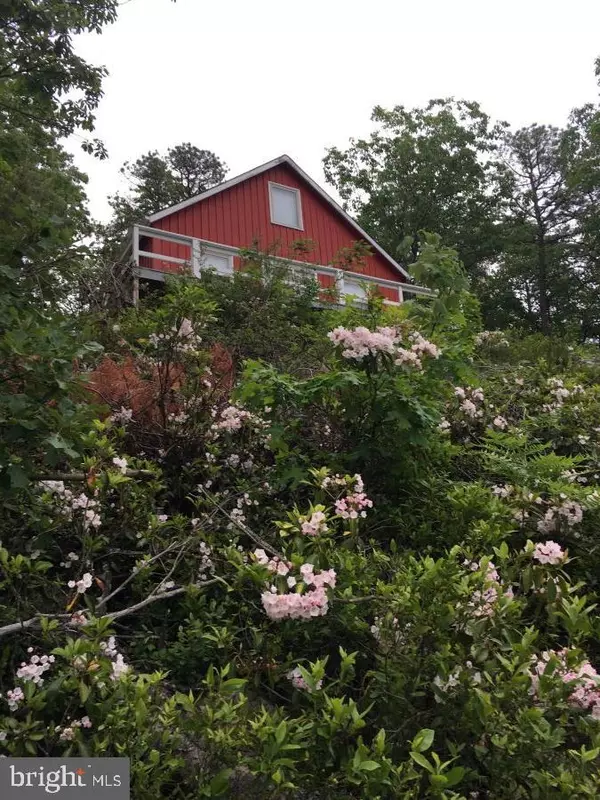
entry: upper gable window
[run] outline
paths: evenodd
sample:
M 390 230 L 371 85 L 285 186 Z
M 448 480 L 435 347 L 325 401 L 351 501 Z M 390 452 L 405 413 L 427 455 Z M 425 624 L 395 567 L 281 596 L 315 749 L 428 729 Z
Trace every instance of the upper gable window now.
M 300 190 L 290 187 L 275 183 L 269 182 L 269 190 L 271 217 L 271 223 L 300 230 L 303 230 Z

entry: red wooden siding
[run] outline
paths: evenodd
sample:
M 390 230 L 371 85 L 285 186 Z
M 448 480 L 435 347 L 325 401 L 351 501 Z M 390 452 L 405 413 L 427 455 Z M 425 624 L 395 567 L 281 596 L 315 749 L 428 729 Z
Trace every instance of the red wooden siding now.
M 213 242 L 238 247 L 250 247 L 255 240 L 263 251 L 277 244 L 276 255 L 323 266 L 330 265 L 341 249 L 351 246 L 361 235 L 339 215 L 288 165 L 281 164 L 213 196 L 154 222 L 152 227 Z M 298 230 L 271 223 L 268 185 L 269 181 L 299 189 L 304 230 Z M 367 275 L 397 282 L 405 281 L 403 276 L 377 252 L 373 251 L 365 260 L 364 268 L 350 267 L 351 271 L 359 271 Z M 189 248 L 171 243 L 154 240 L 144 240 L 141 249 L 188 260 L 190 256 Z M 306 254 L 296 254 L 289 245 L 301 239 L 311 239 L 315 247 Z M 177 271 L 178 267 L 171 263 L 144 259 L 142 265 L 165 271 Z M 382 292 L 391 299 L 398 299 L 393 289 Z

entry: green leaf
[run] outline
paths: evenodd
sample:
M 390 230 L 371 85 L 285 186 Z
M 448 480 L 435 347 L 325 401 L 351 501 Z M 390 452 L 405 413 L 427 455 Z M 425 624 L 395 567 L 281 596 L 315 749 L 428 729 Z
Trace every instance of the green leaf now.
M 360 763 L 358 769 L 362 771 L 373 771 L 380 768 L 381 764 L 371 760 L 367 760 Z
M 429 762 L 427 758 L 422 755 L 421 753 L 412 751 L 410 754 L 411 758 L 418 764 L 428 771 L 428 772 L 433 773 L 434 769 L 433 765 Z
M 285 738 L 287 733 L 287 725 L 284 719 L 279 724 L 275 731 L 275 739 L 277 744 L 281 745 Z
M 211 796 L 218 796 L 224 793 L 229 787 L 229 778 L 233 772 L 233 770 L 228 768 L 223 770 L 213 777 L 209 785 Z
M 91 687 L 82 680 L 79 684 L 79 694 L 82 704 L 85 704 L 89 696 L 91 691 Z
M 464 776 L 465 772 L 464 768 L 459 766 L 455 766 L 449 771 L 445 775 L 447 782 L 447 786 L 453 786 L 457 784 L 461 781 Z
M 430 748 L 434 740 L 435 732 L 431 729 L 421 729 L 417 734 L 412 743 L 412 749 L 418 752 L 424 752 Z

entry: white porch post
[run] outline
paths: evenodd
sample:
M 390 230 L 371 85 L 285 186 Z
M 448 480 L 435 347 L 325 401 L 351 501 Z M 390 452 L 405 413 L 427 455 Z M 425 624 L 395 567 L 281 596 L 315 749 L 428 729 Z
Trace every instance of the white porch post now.
M 337 270 L 335 278 L 336 290 L 339 296 L 340 304 L 345 304 L 345 295 L 344 291 L 345 287 L 344 278 L 344 271 L 340 269 L 341 270 Z
M 191 245 L 191 254 L 192 270 L 194 275 L 199 278 L 201 274 L 201 242 L 197 239 L 193 237 Z
M 133 262 L 136 267 L 139 266 L 139 253 L 140 249 L 139 242 L 139 226 L 133 225 L 133 231 L 132 252 Z

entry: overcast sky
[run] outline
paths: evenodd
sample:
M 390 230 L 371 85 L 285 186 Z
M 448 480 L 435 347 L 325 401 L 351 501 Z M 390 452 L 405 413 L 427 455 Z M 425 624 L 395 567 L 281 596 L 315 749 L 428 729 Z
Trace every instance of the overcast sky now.
M 600 0 L 315 0 L 213 0 L 129 0 L 122 5 L 118 21 L 100 36 L 80 36 L 78 51 L 92 62 L 106 65 L 111 75 L 104 81 L 105 96 L 98 110 L 96 135 L 103 139 L 110 153 L 109 162 L 98 162 L 75 149 L 77 163 L 89 176 L 90 209 L 96 218 L 105 219 L 109 213 L 106 197 L 120 188 L 119 165 L 152 149 L 163 150 L 184 141 L 215 151 L 230 167 L 229 178 L 286 152 L 326 189 L 321 164 L 327 146 L 345 146 L 349 137 L 364 135 L 371 131 L 370 113 L 374 105 L 420 105 L 435 97 L 449 96 L 478 101 L 486 112 L 520 127 L 535 121 L 561 125 L 572 107 L 599 99 L 592 66 L 600 51 Z

